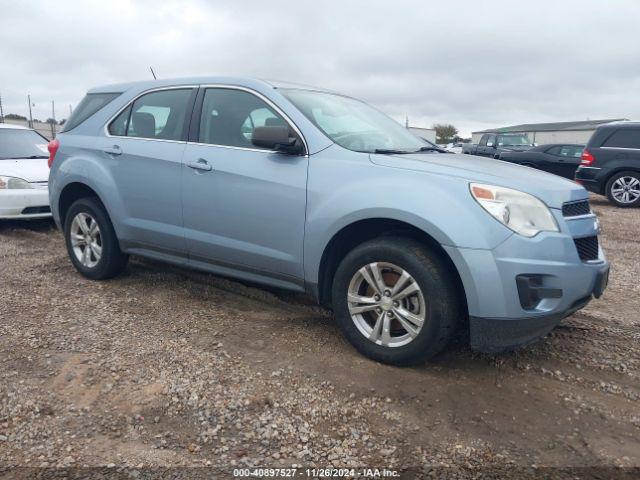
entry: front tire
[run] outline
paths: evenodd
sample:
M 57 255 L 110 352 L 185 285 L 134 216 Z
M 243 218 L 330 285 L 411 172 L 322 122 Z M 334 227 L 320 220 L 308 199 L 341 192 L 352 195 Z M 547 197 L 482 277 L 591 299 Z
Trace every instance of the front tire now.
M 400 237 L 382 237 L 362 244 L 347 254 L 338 267 L 333 280 L 332 301 L 336 318 L 345 336 L 356 349 L 366 356 L 379 362 L 401 366 L 421 363 L 437 354 L 446 346 L 463 314 L 454 279 L 441 257 L 417 241 Z
M 121 273 L 126 266 L 129 257 L 121 251 L 113 226 L 103 205 L 97 198 L 81 198 L 72 204 L 65 217 L 64 233 L 68 253 L 72 263 L 78 272 L 91 280 L 101 280 L 111 278 Z
M 624 171 L 612 176 L 607 183 L 605 189 L 606 195 L 610 202 L 619 207 L 626 208 L 640 206 L 640 173 L 632 171 Z

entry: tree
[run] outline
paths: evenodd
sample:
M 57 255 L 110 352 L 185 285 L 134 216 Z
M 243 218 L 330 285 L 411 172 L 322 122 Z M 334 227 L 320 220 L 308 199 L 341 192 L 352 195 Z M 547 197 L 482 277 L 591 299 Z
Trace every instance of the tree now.
M 446 144 L 451 142 L 458 133 L 458 131 L 456 127 L 450 124 L 435 124 L 431 127 L 436 131 L 436 143 Z
M 8 114 L 4 116 L 5 119 L 16 120 L 25 120 L 26 122 L 27 118 L 25 117 L 17 114 L 11 113 Z
M 50 124 L 57 125 L 58 123 L 55 119 L 51 118 L 47 118 L 47 121 L 46 119 L 45 123 Z
M 58 124 L 61 126 L 65 124 L 66 123 L 66 119 L 61 119 L 63 120 L 60 120 Z

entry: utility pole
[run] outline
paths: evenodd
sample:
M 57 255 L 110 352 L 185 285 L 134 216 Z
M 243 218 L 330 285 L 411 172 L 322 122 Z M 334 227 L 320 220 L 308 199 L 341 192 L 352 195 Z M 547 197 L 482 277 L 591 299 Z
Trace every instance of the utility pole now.
M 409 128 L 409 120 L 408 115 L 406 115 L 405 120 L 405 128 Z
M 53 99 L 52 101 L 52 117 L 53 121 L 51 124 L 52 139 L 56 137 L 56 128 L 55 109 L 55 104 Z
M 4 123 L 4 115 L 3 111 L 2 98 L 0 93 L 0 123 Z
M 29 116 L 29 128 L 33 128 L 32 107 L 32 102 L 31 104 L 30 94 L 28 94 L 28 98 Z
M 73 110 L 71 104 L 69 104 L 69 115 L 71 116 L 73 112 Z

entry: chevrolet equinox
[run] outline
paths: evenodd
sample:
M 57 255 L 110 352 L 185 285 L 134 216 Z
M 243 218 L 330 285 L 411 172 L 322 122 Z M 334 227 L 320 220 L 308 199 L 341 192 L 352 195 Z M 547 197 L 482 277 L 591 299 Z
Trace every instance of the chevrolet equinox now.
M 458 328 L 467 328 L 472 348 L 492 352 L 524 345 L 548 333 L 562 319 L 601 295 L 607 283 L 609 266 L 598 243 L 599 222 L 589 207 L 587 190 L 574 182 L 540 171 L 487 158 L 445 153 L 415 136 L 381 112 L 349 96 L 310 87 L 250 79 L 214 77 L 151 81 L 104 86 L 89 91 L 66 124 L 65 131 L 49 144 L 51 211 L 64 236 L 71 263 L 83 276 L 97 280 L 113 277 L 124 269 L 129 255 L 138 255 L 257 283 L 309 293 L 321 304 L 331 307 L 344 335 L 365 356 L 398 366 L 424 361 L 440 351 Z

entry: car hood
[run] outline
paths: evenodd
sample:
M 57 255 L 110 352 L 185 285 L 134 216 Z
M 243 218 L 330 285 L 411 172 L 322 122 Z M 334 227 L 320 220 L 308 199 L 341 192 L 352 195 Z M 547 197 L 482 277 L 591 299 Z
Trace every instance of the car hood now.
M 371 154 L 370 159 L 374 164 L 403 169 L 426 172 L 439 175 L 455 176 L 470 181 L 515 189 L 531 194 L 545 202 L 551 208 L 561 208 L 563 203 L 588 198 L 588 192 L 581 186 L 574 182 L 555 175 L 528 167 L 483 157 L 458 154 L 447 154 L 425 153 L 423 154 L 393 155 L 381 155 Z
M 41 158 L 37 159 L 6 159 L 0 160 L 0 176 L 6 176 L 17 177 L 25 180 L 28 182 L 41 182 L 48 181 L 49 171 L 47 158 Z

